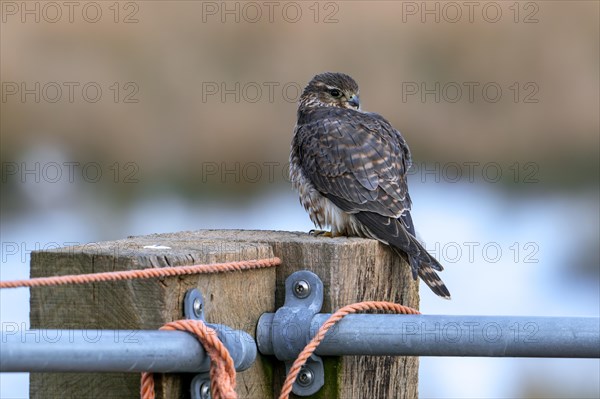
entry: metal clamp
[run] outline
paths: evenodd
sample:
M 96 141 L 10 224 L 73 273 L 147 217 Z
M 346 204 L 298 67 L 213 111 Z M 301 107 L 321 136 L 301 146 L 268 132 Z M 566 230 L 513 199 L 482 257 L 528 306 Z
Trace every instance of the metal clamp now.
M 301 395 L 313 393 L 320 388 L 323 375 L 315 361 L 320 356 L 457 356 L 514 357 L 600 358 L 600 322 L 598 317 L 483 316 L 445 315 L 350 314 L 338 322 L 325 336 L 307 365 L 294 386 L 294 393 Z M 313 273 L 303 271 L 292 274 L 286 281 L 286 297 L 284 306 L 275 312 L 261 315 L 257 328 L 257 347 L 263 355 L 273 355 L 289 364 L 331 316 L 327 313 L 318 313 L 322 303 L 322 283 Z M 316 378 L 317 389 L 310 382 Z M 303 390 L 302 385 L 308 385 L 311 389 Z
M 312 319 L 321 309 L 323 301 L 323 284 L 317 275 L 309 271 L 304 270 L 293 273 L 286 279 L 285 288 L 285 299 L 284 306 L 280 308 L 274 313 L 264 313 L 259 320 L 257 330 L 257 343 L 261 353 L 272 353 L 280 360 L 285 362 L 287 371 L 292 366 L 293 362 L 312 337 L 316 331 L 311 328 Z M 320 356 L 312 355 L 301 370 L 293 386 L 293 393 L 299 396 L 307 396 L 312 395 L 319 391 L 324 384 L 324 367 Z
M 184 314 L 185 318 L 193 320 L 200 320 L 205 322 L 204 315 L 204 303 L 202 295 L 199 290 L 194 288 L 187 291 L 184 300 Z M 211 399 L 210 388 L 210 380 L 209 373 L 200 373 L 195 376 L 190 384 L 191 399 Z
M 237 354 L 229 351 L 234 361 L 236 371 L 242 371 L 248 369 L 254 362 L 256 358 L 257 352 L 256 344 L 250 335 L 242 331 L 235 331 L 229 327 L 223 325 L 206 323 L 205 324 L 215 330 L 219 338 L 226 347 L 240 349 Z M 204 303 L 202 295 L 197 289 L 191 289 L 186 292 L 184 299 L 184 316 L 188 319 L 205 321 L 204 316 Z M 191 399 L 211 399 L 209 372 L 196 374 L 190 385 Z

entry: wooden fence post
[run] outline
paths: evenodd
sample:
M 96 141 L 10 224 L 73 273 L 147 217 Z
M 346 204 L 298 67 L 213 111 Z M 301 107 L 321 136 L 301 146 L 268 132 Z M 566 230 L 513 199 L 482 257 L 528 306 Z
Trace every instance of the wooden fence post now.
M 31 263 L 31 277 L 100 272 L 106 271 L 255 259 L 279 256 L 284 263 L 276 268 L 230 273 L 102 283 L 87 285 L 31 289 L 31 328 L 88 329 L 156 329 L 166 322 L 182 318 L 182 301 L 187 288 L 199 287 L 205 297 L 206 321 L 226 324 L 254 335 L 257 320 L 263 312 L 272 312 L 283 303 L 285 278 L 295 271 L 305 269 L 315 272 L 324 282 L 324 303 L 322 312 L 331 312 L 347 304 L 369 300 L 387 300 L 418 308 L 418 284 L 411 279 L 408 265 L 393 256 L 387 248 L 375 241 L 355 238 L 316 238 L 304 233 L 264 231 L 206 230 L 201 231 L 133 237 L 129 239 L 33 253 Z M 418 357 L 355 356 L 325 359 L 325 387 L 313 397 L 326 398 L 417 398 Z M 31 398 L 101 397 L 106 398 L 132 398 L 138 396 L 139 374 L 78 374 L 32 373 L 30 381 Z M 275 359 L 259 356 L 258 361 L 247 371 L 238 374 L 238 392 L 241 398 L 275 398 L 280 390 L 285 371 L 282 364 Z M 190 377 L 168 375 L 157 384 L 157 398 L 187 397 Z M 170 248 L 151 249 L 152 245 Z

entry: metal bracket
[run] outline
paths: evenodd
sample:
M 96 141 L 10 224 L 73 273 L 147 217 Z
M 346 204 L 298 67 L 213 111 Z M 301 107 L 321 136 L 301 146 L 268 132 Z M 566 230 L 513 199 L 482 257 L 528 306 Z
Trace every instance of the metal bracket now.
M 285 299 L 284 306 L 280 308 L 273 314 L 263 314 L 259 320 L 257 330 L 257 341 L 259 349 L 262 353 L 274 353 L 278 360 L 284 361 L 288 371 L 294 361 L 316 331 L 310 328 L 313 318 L 321 309 L 323 301 L 323 283 L 317 275 L 309 271 L 304 270 L 293 273 L 286 279 L 285 288 Z M 293 393 L 299 396 L 307 396 L 315 394 L 324 384 L 324 372 L 323 363 L 320 357 L 313 355 L 301 370 L 293 386 Z
M 184 315 L 186 319 L 205 321 L 204 316 L 204 303 L 202 295 L 199 290 L 194 288 L 187 291 L 184 300 Z M 192 380 L 190 387 L 191 399 L 211 399 L 210 388 L 210 380 L 209 373 L 199 373 Z
M 257 354 L 257 346 L 252 337 L 244 331 L 235 330 L 225 325 L 206 323 L 204 316 L 204 303 L 202 295 L 198 289 L 191 289 L 186 292 L 184 299 L 184 315 L 187 319 L 196 320 L 202 320 L 208 326 L 215 330 L 219 338 L 229 350 L 234 362 L 237 371 L 242 371 L 248 369 L 255 361 Z M 197 374 L 193 379 L 190 387 L 192 399 L 210 399 L 210 381 L 209 372 Z
M 202 295 L 199 290 L 194 288 L 187 291 L 184 300 L 184 317 L 188 319 L 205 321 L 204 316 L 204 303 Z
M 324 386 L 324 368 L 322 358 L 313 354 L 302 367 L 299 372 L 292 389 L 293 393 L 298 396 L 309 396 L 318 392 Z M 293 363 L 290 361 L 285 361 L 286 369 L 286 373 L 288 373 Z

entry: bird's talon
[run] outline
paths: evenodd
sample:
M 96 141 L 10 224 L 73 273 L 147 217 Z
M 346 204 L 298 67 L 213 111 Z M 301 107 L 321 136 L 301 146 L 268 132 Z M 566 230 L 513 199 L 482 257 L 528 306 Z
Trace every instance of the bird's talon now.
M 332 238 L 333 236 L 333 235 L 330 231 L 320 230 L 319 230 L 314 229 L 309 231 L 309 234 L 315 237 L 327 237 Z

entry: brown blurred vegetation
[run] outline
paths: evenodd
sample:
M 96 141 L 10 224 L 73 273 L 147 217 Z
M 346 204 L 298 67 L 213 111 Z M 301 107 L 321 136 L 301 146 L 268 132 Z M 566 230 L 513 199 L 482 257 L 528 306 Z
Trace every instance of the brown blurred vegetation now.
M 541 178 L 547 182 L 595 181 L 598 176 L 599 118 L 599 53 L 598 2 L 538 1 L 537 23 L 515 23 L 506 3 L 502 3 L 503 18 L 497 23 L 486 22 L 476 10 L 473 24 L 464 16 L 458 23 L 435 22 L 430 15 L 425 24 L 416 16 L 403 15 L 402 2 L 380 1 L 337 1 L 336 23 L 315 23 L 307 2 L 301 2 L 304 15 L 298 23 L 288 23 L 276 10 L 272 24 L 265 15 L 255 24 L 230 17 L 222 24 L 219 15 L 202 18 L 202 2 L 183 1 L 161 2 L 138 1 L 137 24 L 114 23 L 109 15 L 93 25 L 76 16 L 74 23 L 22 23 L 16 18 L 1 24 L 1 77 L 3 82 L 99 82 L 104 90 L 102 102 L 62 101 L 55 103 L 10 100 L 1 103 L 1 160 L 16 161 L 32 146 L 59 145 L 75 161 L 137 162 L 145 182 L 168 180 L 188 185 L 198 180 L 203 162 L 286 161 L 295 118 L 296 104 L 285 100 L 280 89 L 288 81 L 303 86 L 316 72 L 342 71 L 354 76 L 360 85 L 363 108 L 383 114 L 407 137 L 417 161 L 493 161 L 508 165 L 516 161 L 540 163 Z M 423 104 L 417 96 L 402 100 L 402 83 L 499 82 L 504 92 L 500 102 L 466 101 L 436 103 L 431 96 Z M 267 99 L 266 88 L 258 102 L 234 101 L 231 95 L 223 103 L 217 94 L 203 99 L 202 87 L 207 81 L 221 84 L 278 82 L 273 102 Z M 115 82 L 134 82 L 139 86 L 138 104 L 113 103 L 108 87 Z M 538 103 L 512 102 L 511 83 L 536 82 Z

